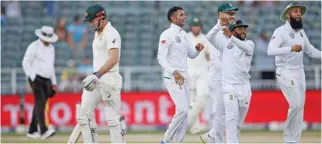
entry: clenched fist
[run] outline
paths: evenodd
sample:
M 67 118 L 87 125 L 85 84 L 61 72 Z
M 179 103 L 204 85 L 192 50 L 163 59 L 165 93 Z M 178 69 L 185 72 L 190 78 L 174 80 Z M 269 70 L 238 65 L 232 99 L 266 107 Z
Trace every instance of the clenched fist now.
M 222 29 L 224 35 L 228 37 L 229 38 L 231 38 L 232 34 L 233 35 L 231 31 L 229 29 L 225 28 Z
M 291 49 L 291 52 L 298 52 L 302 51 L 302 49 L 301 45 L 293 45 Z
M 195 47 L 198 52 L 202 51 L 204 48 L 203 44 L 199 43 L 197 43 L 197 45 Z

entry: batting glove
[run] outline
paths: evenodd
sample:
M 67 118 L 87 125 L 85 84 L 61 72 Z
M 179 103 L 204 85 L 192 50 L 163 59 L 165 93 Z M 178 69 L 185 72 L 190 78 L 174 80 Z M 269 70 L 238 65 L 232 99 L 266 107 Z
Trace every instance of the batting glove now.
M 96 89 L 96 88 L 99 84 L 99 79 L 96 75 L 92 74 L 93 75 L 89 75 L 82 81 L 84 85 L 85 90 L 90 91 L 90 92 Z
M 123 136 L 127 134 L 127 129 L 124 116 L 123 115 L 120 119 L 121 135 Z

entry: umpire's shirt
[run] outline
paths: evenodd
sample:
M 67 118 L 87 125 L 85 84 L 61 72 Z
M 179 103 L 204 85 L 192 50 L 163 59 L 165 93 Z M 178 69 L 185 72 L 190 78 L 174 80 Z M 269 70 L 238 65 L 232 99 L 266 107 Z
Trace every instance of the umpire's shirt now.
M 31 81 L 34 81 L 37 75 L 43 78 L 45 78 L 50 79 L 52 84 L 56 86 L 56 80 L 54 64 L 55 56 L 54 46 L 51 44 L 47 45 L 49 46 L 44 45 L 39 39 L 30 44 L 27 49 L 22 62 L 23 67 L 25 74 L 29 77 Z

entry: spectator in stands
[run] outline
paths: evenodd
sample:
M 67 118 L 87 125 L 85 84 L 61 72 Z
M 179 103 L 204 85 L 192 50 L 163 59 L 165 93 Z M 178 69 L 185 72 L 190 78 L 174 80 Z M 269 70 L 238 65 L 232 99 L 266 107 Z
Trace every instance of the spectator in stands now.
M 18 1 L 6 1 L 5 4 L 5 13 L 8 18 L 12 18 L 21 17 L 21 9 L 20 2 Z
M 5 16 L 3 11 L 1 9 L 1 13 L 0 17 L 1 21 L 1 25 L 4 25 L 6 22 L 6 16 Z
M 256 48 L 255 47 L 254 61 L 255 67 L 261 71 L 260 74 L 261 78 L 264 79 L 275 79 L 275 70 L 274 61 L 274 57 L 269 56 L 267 55 L 267 51 L 269 40 L 267 34 L 265 30 L 262 30 L 259 34 L 254 40 L 254 41 Z
M 80 74 L 81 79 L 85 78 L 86 76 L 92 73 L 93 73 L 93 66 L 89 58 L 87 57 L 86 57 L 81 61 L 83 62 L 79 64 L 77 69 Z
M 66 26 L 67 22 L 66 18 L 62 17 L 57 21 L 55 30 L 57 35 L 58 35 L 58 41 L 67 41 L 67 31 Z
M 68 67 L 64 69 L 61 75 L 61 82 L 59 86 L 59 91 L 70 92 L 77 92 L 81 90 L 82 88 L 82 83 L 81 85 L 79 74 L 75 66 L 75 62 L 73 60 L 69 60 L 67 63 L 67 65 Z
M 84 55 L 84 50 L 87 45 L 88 37 L 87 31 L 87 27 L 83 24 L 82 20 L 81 20 L 79 15 L 76 15 L 74 18 L 74 23 L 70 24 L 67 28 L 68 34 L 68 43 L 70 47 L 73 50 L 74 58 L 78 59 L 82 59 Z

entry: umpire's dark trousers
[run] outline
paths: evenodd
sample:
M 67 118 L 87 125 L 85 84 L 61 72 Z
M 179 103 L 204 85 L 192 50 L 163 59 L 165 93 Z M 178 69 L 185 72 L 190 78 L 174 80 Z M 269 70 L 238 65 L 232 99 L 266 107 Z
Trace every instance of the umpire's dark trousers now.
M 34 81 L 31 81 L 29 77 L 28 81 L 29 80 L 30 87 L 31 86 L 34 93 L 34 106 L 32 116 L 32 120 L 30 124 L 29 131 L 29 133 L 37 132 L 38 130 L 37 124 L 38 125 L 39 123 L 40 129 L 40 134 L 41 134 L 45 133 L 48 129 L 45 123 L 45 107 L 47 100 L 50 95 L 52 91 L 51 80 L 47 78 L 44 78 L 38 75 L 37 75 Z

